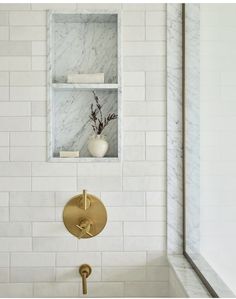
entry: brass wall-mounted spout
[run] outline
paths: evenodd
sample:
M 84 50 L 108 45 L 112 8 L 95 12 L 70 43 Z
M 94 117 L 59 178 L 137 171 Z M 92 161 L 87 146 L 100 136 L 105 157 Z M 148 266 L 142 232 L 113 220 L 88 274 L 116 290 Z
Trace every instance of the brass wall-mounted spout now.
M 91 267 L 87 264 L 84 264 L 80 266 L 79 271 L 80 274 L 82 278 L 82 282 L 83 294 L 87 294 L 87 279 L 90 275 L 92 271 Z

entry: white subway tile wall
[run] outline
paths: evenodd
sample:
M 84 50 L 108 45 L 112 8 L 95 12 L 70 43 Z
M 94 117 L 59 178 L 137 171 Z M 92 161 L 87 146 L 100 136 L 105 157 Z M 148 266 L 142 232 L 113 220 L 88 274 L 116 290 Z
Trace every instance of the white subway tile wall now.
M 166 258 L 166 96 L 165 92 L 166 80 L 165 58 L 166 24 L 166 4 L 0 4 L 0 297 L 82 297 L 81 280 L 78 273 L 78 266 L 84 263 L 90 263 L 94 271 L 88 281 L 89 297 L 132 297 L 136 296 L 159 297 L 168 296 L 168 268 Z M 69 11 L 116 9 L 121 12 L 122 22 L 123 84 L 123 161 L 114 163 L 48 163 L 46 156 L 46 23 L 46 9 Z M 78 240 L 68 233 L 61 218 L 63 207 L 68 200 L 84 188 L 100 197 L 106 206 L 108 214 L 108 223 L 103 232 L 95 238 L 84 240 Z

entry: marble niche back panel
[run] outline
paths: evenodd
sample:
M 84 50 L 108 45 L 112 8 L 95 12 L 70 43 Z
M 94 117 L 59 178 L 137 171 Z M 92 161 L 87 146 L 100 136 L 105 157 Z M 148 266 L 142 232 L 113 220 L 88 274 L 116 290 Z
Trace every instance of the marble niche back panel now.
M 91 104 L 95 103 L 92 91 L 75 90 L 55 90 L 53 98 L 53 141 L 54 151 L 53 156 L 58 158 L 60 150 L 76 151 L 80 150 L 80 157 L 91 157 L 88 151 L 87 146 L 88 141 L 93 132 L 89 118 Z M 99 97 L 100 103 L 102 106 L 103 116 L 105 116 L 111 112 L 118 114 L 117 95 L 117 91 L 113 90 L 95 90 L 96 95 Z M 118 120 L 112 120 L 103 132 L 109 144 L 108 152 L 107 152 L 106 157 L 118 157 Z
M 67 74 L 72 73 L 104 73 L 105 83 L 117 83 L 117 19 L 115 14 L 113 18 L 108 19 L 105 15 L 101 15 L 97 18 L 89 15 L 84 15 L 84 17 L 77 17 L 77 20 L 73 15 L 66 15 L 63 17 L 55 19 L 53 28 L 54 48 L 54 64 L 53 81 L 56 82 L 65 83 Z

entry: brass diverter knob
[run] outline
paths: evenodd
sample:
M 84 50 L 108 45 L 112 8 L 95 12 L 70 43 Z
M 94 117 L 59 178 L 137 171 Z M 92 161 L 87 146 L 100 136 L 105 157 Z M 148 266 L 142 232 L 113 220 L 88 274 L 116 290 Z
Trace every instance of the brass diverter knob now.
M 93 195 L 86 192 L 84 189 L 82 194 L 75 196 L 68 201 L 64 208 L 63 215 L 63 220 L 66 227 L 69 232 L 80 239 L 83 238 L 90 238 L 97 235 L 102 231 L 106 224 L 107 220 L 107 215 L 105 207 L 100 199 Z

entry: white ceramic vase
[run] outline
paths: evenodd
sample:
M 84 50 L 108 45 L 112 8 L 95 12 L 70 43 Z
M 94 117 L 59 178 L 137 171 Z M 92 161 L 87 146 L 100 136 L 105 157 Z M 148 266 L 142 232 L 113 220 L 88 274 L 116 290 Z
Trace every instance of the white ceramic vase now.
M 104 157 L 108 149 L 108 143 L 103 135 L 95 135 L 91 137 L 88 143 L 88 149 L 90 153 L 93 157 L 101 158 Z

